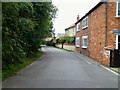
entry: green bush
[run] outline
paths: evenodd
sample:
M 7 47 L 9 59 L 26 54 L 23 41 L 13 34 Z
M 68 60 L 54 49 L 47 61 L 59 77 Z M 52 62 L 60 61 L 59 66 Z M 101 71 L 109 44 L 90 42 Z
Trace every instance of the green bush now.
M 67 38 L 66 43 L 70 43 L 74 44 L 75 42 L 75 36 L 70 36 L 72 37 Z
M 40 47 L 41 44 L 43 39 L 49 36 L 51 36 L 53 25 L 53 23 L 52 22 L 55 17 L 57 9 L 51 2 L 43 2 L 45 3 L 39 2 L 2 2 L 2 47 L 2 68 L 3 70 L 10 69 L 11 66 L 16 66 L 22 63 L 23 63 L 23 61 L 26 57 L 30 57 L 34 56 Z
M 69 37 L 70 36 L 62 36 L 64 37 L 60 37 L 59 40 L 60 43 L 65 43 Z
M 53 45 L 52 41 L 47 41 L 45 42 L 47 46 L 52 46 Z
M 56 39 L 56 43 L 60 43 L 60 40 L 58 39 Z
M 67 43 L 69 43 L 72 44 L 70 43 L 74 44 L 75 42 L 75 36 L 70 36 L 72 37 L 68 36 L 63 36 L 65 37 L 62 37 L 56 40 L 58 44 L 59 43 L 64 43 L 62 42 Z

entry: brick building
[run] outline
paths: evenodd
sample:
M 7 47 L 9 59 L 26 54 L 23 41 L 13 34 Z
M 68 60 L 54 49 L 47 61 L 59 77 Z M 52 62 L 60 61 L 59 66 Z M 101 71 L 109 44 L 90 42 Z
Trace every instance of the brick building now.
M 68 36 L 75 36 L 76 32 L 75 24 L 72 24 L 72 25 L 65 29 L 65 35 Z
M 78 52 L 87 56 L 93 59 L 98 62 L 109 66 L 110 60 L 110 49 L 120 49 L 120 2 L 99 2 L 96 6 L 92 8 L 92 9 L 76 22 L 77 29 L 76 36 L 76 52 Z

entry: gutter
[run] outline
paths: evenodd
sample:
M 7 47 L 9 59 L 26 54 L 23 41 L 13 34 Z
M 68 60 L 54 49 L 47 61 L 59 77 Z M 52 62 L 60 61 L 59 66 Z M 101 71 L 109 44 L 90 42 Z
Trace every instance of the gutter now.
M 105 40 L 105 48 L 108 44 L 108 2 L 106 2 L 106 30 L 105 37 L 106 35 Z
M 71 28 L 74 28 L 76 26 L 73 26 L 66 28 L 65 31 Z

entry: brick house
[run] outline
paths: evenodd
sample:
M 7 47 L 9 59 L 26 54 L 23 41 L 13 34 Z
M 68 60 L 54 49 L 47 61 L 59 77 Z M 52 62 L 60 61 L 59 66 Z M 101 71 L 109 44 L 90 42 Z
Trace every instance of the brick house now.
M 87 56 L 102 64 L 107 65 L 109 66 L 110 62 L 110 49 L 120 49 L 120 1 L 118 2 L 100 2 L 87 13 L 75 23 L 77 28 L 76 37 L 76 52 L 78 52 Z
M 65 35 L 68 36 L 75 36 L 76 32 L 76 29 L 75 24 L 72 24 L 72 25 L 65 29 Z

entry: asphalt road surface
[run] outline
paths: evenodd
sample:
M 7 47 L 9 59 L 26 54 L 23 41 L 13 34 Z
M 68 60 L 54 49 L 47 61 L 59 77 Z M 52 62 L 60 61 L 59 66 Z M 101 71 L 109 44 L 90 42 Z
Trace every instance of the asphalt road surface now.
M 51 47 L 43 47 L 42 49 L 45 53 L 42 57 L 29 66 L 17 73 L 18 74 L 8 79 L 3 82 L 3 88 L 118 88 L 118 76 L 102 67 L 101 66 L 100 64 L 94 61 L 90 60 L 88 62 L 80 58 L 79 54 L 69 52 Z

